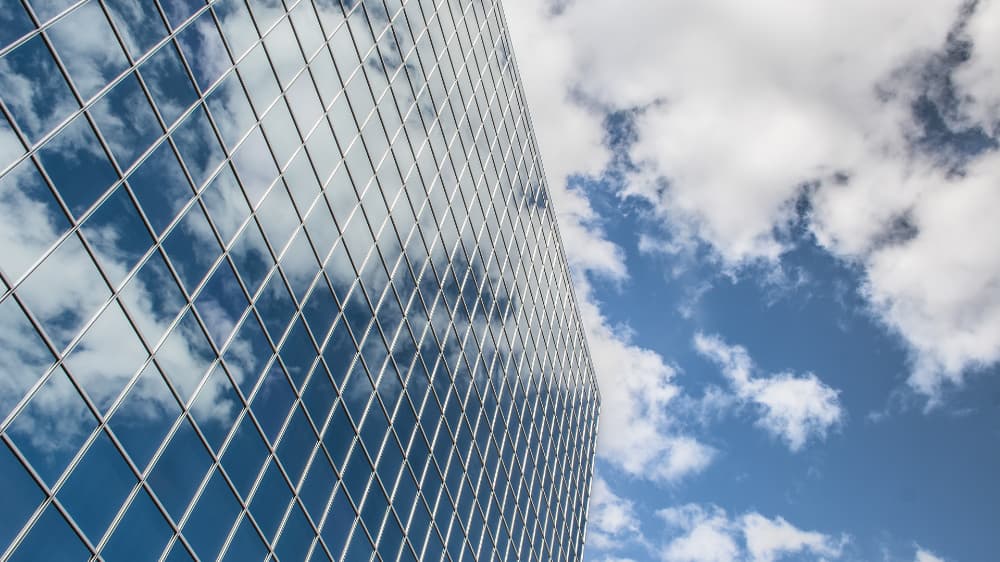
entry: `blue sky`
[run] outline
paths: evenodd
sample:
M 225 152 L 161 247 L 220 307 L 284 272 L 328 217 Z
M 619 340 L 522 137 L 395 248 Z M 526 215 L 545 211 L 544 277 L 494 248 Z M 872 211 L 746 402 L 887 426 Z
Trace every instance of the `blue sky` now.
M 921 562 L 994 560 L 1000 544 L 996 531 L 1000 490 L 994 476 L 1000 468 L 1000 267 L 993 241 L 1000 239 L 998 180 L 1000 176 L 1000 2 L 940 2 L 916 10 L 905 1 L 807 4 L 774 0 L 751 4 L 725 0 L 697 3 L 627 0 L 613 10 L 595 0 L 521 1 L 505 6 L 577 290 L 604 398 L 597 475 L 591 506 L 587 559 L 594 561 L 836 560 Z

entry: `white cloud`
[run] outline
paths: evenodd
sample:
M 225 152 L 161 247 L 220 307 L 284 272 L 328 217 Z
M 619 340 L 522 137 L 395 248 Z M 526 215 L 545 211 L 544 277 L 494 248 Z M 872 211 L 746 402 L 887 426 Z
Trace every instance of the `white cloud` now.
M 718 365 L 729 382 L 733 392 L 741 401 L 755 406 L 759 412 L 758 424 L 771 434 L 785 441 L 792 451 L 799 451 L 811 440 L 823 440 L 830 429 L 842 423 L 844 415 L 839 399 L 839 392 L 824 383 L 814 374 L 795 375 L 791 373 L 780 373 L 767 376 L 754 376 L 756 368 L 746 349 L 737 345 L 729 345 L 719 337 L 697 333 L 694 338 L 695 349 L 702 355 Z
M 933 553 L 918 546 L 915 556 L 914 562 L 945 562 L 945 560 L 939 557 Z
M 810 556 L 816 559 L 835 559 L 840 557 L 846 537 L 837 538 L 818 532 L 801 530 L 780 517 L 771 519 L 756 512 L 750 512 L 738 517 L 730 517 L 724 509 L 713 505 L 688 504 L 656 512 L 667 525 L 669 538 L 660 551 L 661 558 L 667 562 L 732 562 L 736 561 L 771 562 L 782 559 L 787 555 Z
M 577 286 L 581 316 L 586 329 L 602 396 L 601 427 L 598 450 L 604 459 L 631 475 L 661 481 L 673 481 L 702 470 L 711 462 L 715 452 L 711 447 L 684 433 L 671 412 L 671 403 L 681 391 L 673 380 L 677 373 L 657 352 L 632 344 L 627 328 L 612 326 L 601 312 L 586 280 L 577 278 Z
M 811 208 L 805 226 L 832 255 L 859 265 L 873 314 L 908 345 L 913 357 L 911 385 L 926 396 L 937 397 L 943 384 L 960 383 L 968 370 L 1000 361 L 1000 260 L 986 240 L 1000 239 L 1000 223 L 992 219 L 1000 205 L 995 185 L 1000 163 L 1000 152 L 990 151 L 973 160 L 963 174 L 950 174 L 954 162 L 913 145 L 922 133 L 911 104 L 927 89 L 925 68 L 940 64 L 949 34 L 965 16 L 964 37 L 971 41 L 970 58 L 952 73 L 958 107 L 944 116 L 952 126 L 979 127 L 993 134 L 1000 124 L 1000 61 L 997 57 L 997 4 L 949 0 L 915 10 L 907 0 L 873 3 L 860 0 L 821 4 L 771 0 L 749 4 L 735 0 L 701 2 L 625 0 L 609 18 L 606 4 L 595 0 L 578 0 L 553 6 L 543 2 L 516 2 L 510 16 L 516 46 L 531 55 L 519 57 L 543 153 L 559 172 L 553 183 L 573 169 L 586 171 L 607 160 L 593 134 L 608 109 L 644 108 L 634 117 L 638 138 L 630 154 L 641 166 L 625 193 L 650 202 L 673 237 L 667 249 L 705 243 L 727 271 L 739 271 L 748 264 L 778 264 L 790 243 L 785 233 L 807 184 Z
M 592 485 L 588 517 L 587 536 L 587 545 L 602 550 L 606 550 L 619 548 L 626 543 L 641 537 L 639 522 L 634 510 L 634 506 L 632 502 L 616 495 L 609 487 L 606 481 L 600 477 L 596 477 Z
M 737 560 L 741 549 L 735 535 L 737 530 L 723 509 L 713 506 L 706 508 L 692 504 L 661 510 L 658 514 L 666 521 L 668 525 L 681 532 L 680 536 L 673 537 L 662 550 L 661 557 L 667 562 L 727 562 Z
M 757 513 L 750 513 L 742 517 L 741 521 L 750 559 L 756 562 L 771 562 L 779 559 L 786 554 L 806 551 L 818 556 L 837 558 L 841 553 L 843 544 L 821 533 L 800 530 L 781 517 L 769 519 Z

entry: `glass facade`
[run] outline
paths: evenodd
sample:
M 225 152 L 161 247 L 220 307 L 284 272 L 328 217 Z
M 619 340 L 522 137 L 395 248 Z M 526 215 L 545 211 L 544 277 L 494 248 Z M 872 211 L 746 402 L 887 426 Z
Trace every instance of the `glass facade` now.
M 581 560 L 594 453 L 599 396 L 499 3 L 492 0 L 218 0 L 4 0 L 0 19 L 0 560 L 452 560 Z

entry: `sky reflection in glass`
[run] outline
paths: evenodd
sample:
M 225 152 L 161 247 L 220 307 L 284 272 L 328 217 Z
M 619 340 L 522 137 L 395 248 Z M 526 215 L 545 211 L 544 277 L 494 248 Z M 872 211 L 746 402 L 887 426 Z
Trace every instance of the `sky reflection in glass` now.
M 540 167 L 498 4 L 480 1 L 252 2 L 24 2 L 0 13 L 0 446 L 0 478 L 6 488 L 0 511 L 0 557 L 16 560 L 251 560 L 577 560 L 581 555 L 599 401 L 551 208 L 536 180 Z

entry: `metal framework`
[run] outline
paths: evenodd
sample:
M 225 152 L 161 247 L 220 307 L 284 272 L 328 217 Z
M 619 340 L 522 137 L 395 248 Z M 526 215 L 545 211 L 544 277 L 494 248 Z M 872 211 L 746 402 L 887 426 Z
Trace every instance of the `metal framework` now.
M 288 2 L 87 0 L 14 4 L 0 16 L 0 300 L 0 475 L 7 497 L 0 508 L 1 559 L 204 560 L 580 560 L 594 455 L 599 396 L 499 3 L 484 0 L 397 0 Z

